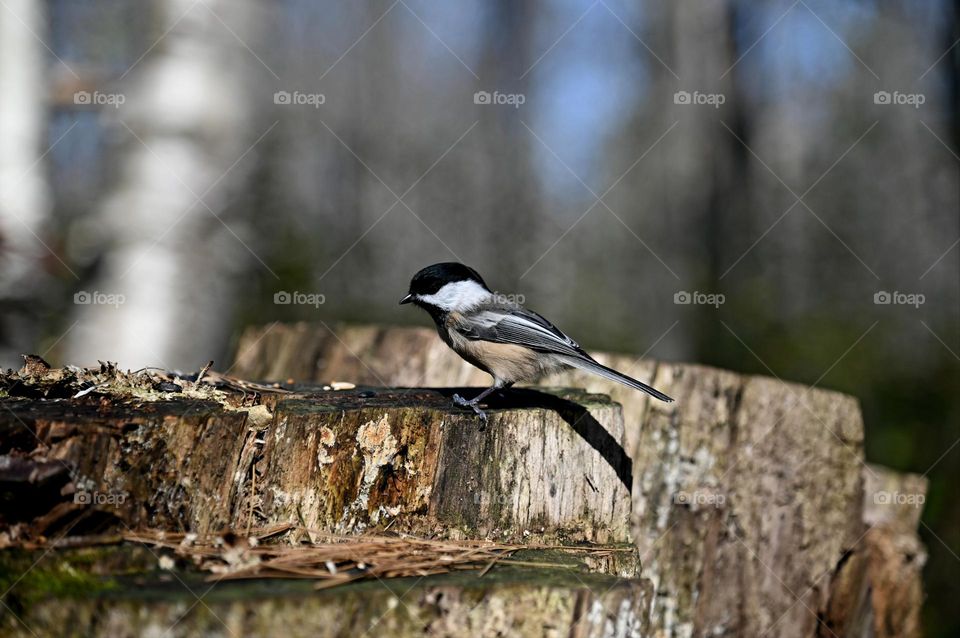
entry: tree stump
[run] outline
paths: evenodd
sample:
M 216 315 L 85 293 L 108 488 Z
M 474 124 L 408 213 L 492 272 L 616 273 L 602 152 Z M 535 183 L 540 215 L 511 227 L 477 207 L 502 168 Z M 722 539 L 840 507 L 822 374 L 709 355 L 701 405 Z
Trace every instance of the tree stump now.
M 452 390 L 358 388 L 338 391 L 304 386 L 293 393 L 267 396 L 262 404 L 240 409 L 211 400 L 172 397 L 148 401 L 91 395 L 82 399 L 49 401 L 8 400 L 0 416 L 4 440 L 31 450 L 42 444 L 46 461 L 33 461 L 23 456 L 2 457 L 24 479 L 15 498 L 35 501 L 54 484 L 68 488 L 51 505 L 63 506 L 63 524 L 70 522 L 70 513 L 91 505 L 130 528 L 185 529 L 202 535 L 225 529 L 246 529 L 293 521 L 308 529 L 336 533 L 356 533 L 385 527 L 414 534 L 518 540 L 532 536 L 570 542 L 630 542 L 630 461 L 622 449 L 623 423 L 619 407 L 604 396 L 566 390 L 511 393 L 509 399 L 491 401 L 488 424 L 451 402 Z M 6 520 L 7 525 L 32 524 L 31 536 L 56 534 L 58 520 Z M 21 519 L 33 513 L 24 508 Z
M 648 622 L 652 585 L 638 577 L 639 564 L 631 542 L 631 466 L 624 449 L 621 408 L 607 397 L 574 390 L 520 391 L 490 401 L 488 423 L 452 402 L 454 390 L 359 387 L 340 390 L 302 384 L 282 393 L 230 394 L 189 380 L 158 383 L 105 366 L 99 371 L 52 369 L 34 359 L 19 372 L 0 376 L 0 495 L 7 504 L 0 516 L 0 538 L 6 546 L 40 546 L 44 551 L 22 556 L 12 548 L 0 553 L 0 571 L 11 575 L 2 589 L 14 591 L 0 620 L 5 635 L 63 635 L 69 628 L 88 635 L 126 635 L 172 628 L 172 635 L 270 635 L 297 627 L 314 635 L 355 635 L 377 626 L 393 635 L 497 635 L 523 633 L 594 636 L 643 633 Z M 354 535 L 379 530 L 432 538 L 489 539 L 535 545 L 602 543 L 620 550 L 596 560 L 589 555 L 567 569 L 497 569 L 488 576 L 455 574 L 347 585 L 321 595 L 299 584 L 268 590 L 264 584 L 224 583 L 212 587 L 190 570 L 175 579 L 157 571 L 158 555 L 133 565 L 124 555 L 129 545 L 83 553 L 67 548 L 145 528 L 200 534 L 239 534 L 278 523 L 293 524 L 270 542 L 297 544 L 328 533 Z M 530 562 L 552 564 L 559 558 L 533 553 Z
M 0 583 L 7 592 L 0 624 L 6 634 L 61 635 L 69 628 L 88 635 L 132 634 L 171 623 L 175 634 L 263 634 L 294 626 L 318 635 L 351 635 L 379 627 L 393 635 L 599 635 L 918 636 L 925 552 L 916 535 L 926 481 L 864 464 L 862 420 L 856 400 L 838 393 L 698 366 L 637 361 L 628 356 L 597 354 L 598 359 L 671 393 L 677 402 L 667 405 L 601 379 L 572 371 L 546 381 L 584 389 L 514 388 L 490 399 L 488 424 L 451 402 L 454 386 L 487 384 L 486 376 L 462 362 L 429 330 L 362 327 L 319 328 L 301 325 L 249 330 L 240 341 L 235 374 L 282 382 L 285 392 L 212 373 L 159 380 L 147 373 L 50 368 L 40 359 L 0 376 L 0 541 L 14 548 L 0 552 Z M 457 540 L 488 539 L 544 548 L 544 544 L 606 544 L 633 551 L 549 569 L 496 566 L 488 579 L 467 572 L 346 585 L 321 594 L 290 583 L 271 588 L 264 582 L 206 584 L 194 566 L 157 571 L 157 554 L 129 566 L 130 541 L 91 558 L 71 548 L 95 537 L 145 528 L 229 537 L 276 523 L 283 529 L 271 542 L 306 548 L 325 532 L 356 536 L 375 531 Z M 527 563 L 554 563 L 556 559 L 533 556 Z
M 401 638 L 479 636 L 530 636 L 599 638 L 649 635 L 648 618 L 652 589 L 649 582 L 569 569 L 538 570 L 504 567 L 478 578 L 475 572 L 355 583 L 317 592 L 308 581 L 261 580 L 225 582 L 213 585 L 179 569 L 178 577 L 155 569 L 156 560 L 145 548 L 133 548 L 118 559 L 118 552 L 101 549 L 65 552 L 44 560 L 26 579 L 32 583 L 56 583 L 56 594 L 37 598 L 0 614 L 0 631 L 5 636 L 59 637 L 64 636 L 167 636 L 174 637 L 314 636 L 318 637 L 380 635 Z M 84 572 L 94 569 L 116 572 L 121 565 L 123 574 L 108 580 L 68 580 L 67 571 Z M 35 558 L 17 565 L 21 573 Z
M 634 536 L 643 564 L 643 575 L 655 584 L 651 630 L 665 636 L 728 635 L 828 636 L 833 635 L 919 636 L 918 614 L 922 600 L 919 575 L 925 556 L 916 534 L 920 506 L 912 505 L 914 516 L 891 527 L 886 515 L 898 510 L 896 504 L 874 503 L 884 477 L 922 505 L 925 484 L 864 463 L 863 424 L 856 399 L 834 392 L 694 365 L 660 363 L 624 355 L 593 353 L 599 361 L 646 381 L 676 398 L 674 404 L 664 404 L 617 384 L 575 370 L 544 380 L 608 395 L 623 407 L 625 449 L 633 465 L 632 513 Z M 366 326 L 320 326 L 301 323 L 248 329 L 238 343 L 235 371 L 254 378 L 293 378 L 317 381 L 337 379 L 386 385 L 486 385 L 489 377 L 452 354 L 431 329 Z M 901 620 L 884 622 L 894 609 Z

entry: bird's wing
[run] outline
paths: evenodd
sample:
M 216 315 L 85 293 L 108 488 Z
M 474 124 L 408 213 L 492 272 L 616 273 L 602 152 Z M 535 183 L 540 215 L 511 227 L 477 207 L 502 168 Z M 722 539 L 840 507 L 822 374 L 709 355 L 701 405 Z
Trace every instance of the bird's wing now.
M 599 363 L 588 354 L 573 340 L 540 315 L 518 306 L 482 310 L 466 315 L 456 316 L 451 326 L 467 339 L 520 345 L 536 351 L 553 354 L 564 364 L 596 374 L 608 379 L 645 392 L 663 401 L 672 402 L 672 398 L 650 386 Z
M 592 359 L 576 342 L 540 315 L 534 312 L 521 307 L 505 307 L 501 308 L 481 310 L 464 317 L 456 325 L 456 329 L 468 339 L 520 345 L 538 351 Z

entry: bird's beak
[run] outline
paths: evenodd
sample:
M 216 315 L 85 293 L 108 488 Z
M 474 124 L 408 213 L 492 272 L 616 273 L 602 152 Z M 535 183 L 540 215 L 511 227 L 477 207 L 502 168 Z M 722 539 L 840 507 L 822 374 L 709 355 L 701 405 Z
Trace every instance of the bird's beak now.
M 413 296 L 412 294 L 408 294 L 400 300 L 399 304 L 402 305 L 410 303 L 413 301 Z

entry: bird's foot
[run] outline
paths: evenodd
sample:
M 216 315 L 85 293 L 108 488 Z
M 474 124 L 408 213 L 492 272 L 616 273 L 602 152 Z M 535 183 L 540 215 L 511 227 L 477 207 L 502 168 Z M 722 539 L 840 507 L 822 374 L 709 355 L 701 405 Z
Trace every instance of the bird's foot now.
M 479 403 L 477 399 L 467 400 L 462 397 L 458 394 L 453 394 L 453 400 L 456 405 L 463 407 L 469 407 L 486 423 L 488 419 L 487 414 L 479 407 Z

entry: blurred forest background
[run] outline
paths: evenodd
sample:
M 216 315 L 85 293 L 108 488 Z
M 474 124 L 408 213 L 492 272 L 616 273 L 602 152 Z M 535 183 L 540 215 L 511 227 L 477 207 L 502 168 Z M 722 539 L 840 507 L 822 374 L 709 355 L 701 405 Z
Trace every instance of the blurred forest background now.
M 395 306 L 414 271 L 435 261 L 460 260 L 477 268 L 497 291 L 516 292 L 590 348 L 643 353 L 658 359 L 694 361 L 836 389 L 860 397 L 866 417 L 868 459 L 932 480 L 921 532 L 929 550 L 926 616 L 928 636 L 960 636 L 955 601 L 960 594 L 960 445 L 960 3 L 956 0 L 708 0 L 628 2 L 624 0 L 388 0 L 357 2 L 293 0 L 0 0 L 0 366 L 18 367 L 20 352 L 37 352 L 53 363 L 92 364 L 110 358 L 131 369 L 149 365 L 195 371 L 208 360 L 228 361 L 232 339 L 243 325 L 281 320 L 424 322 L 426 317 Z

